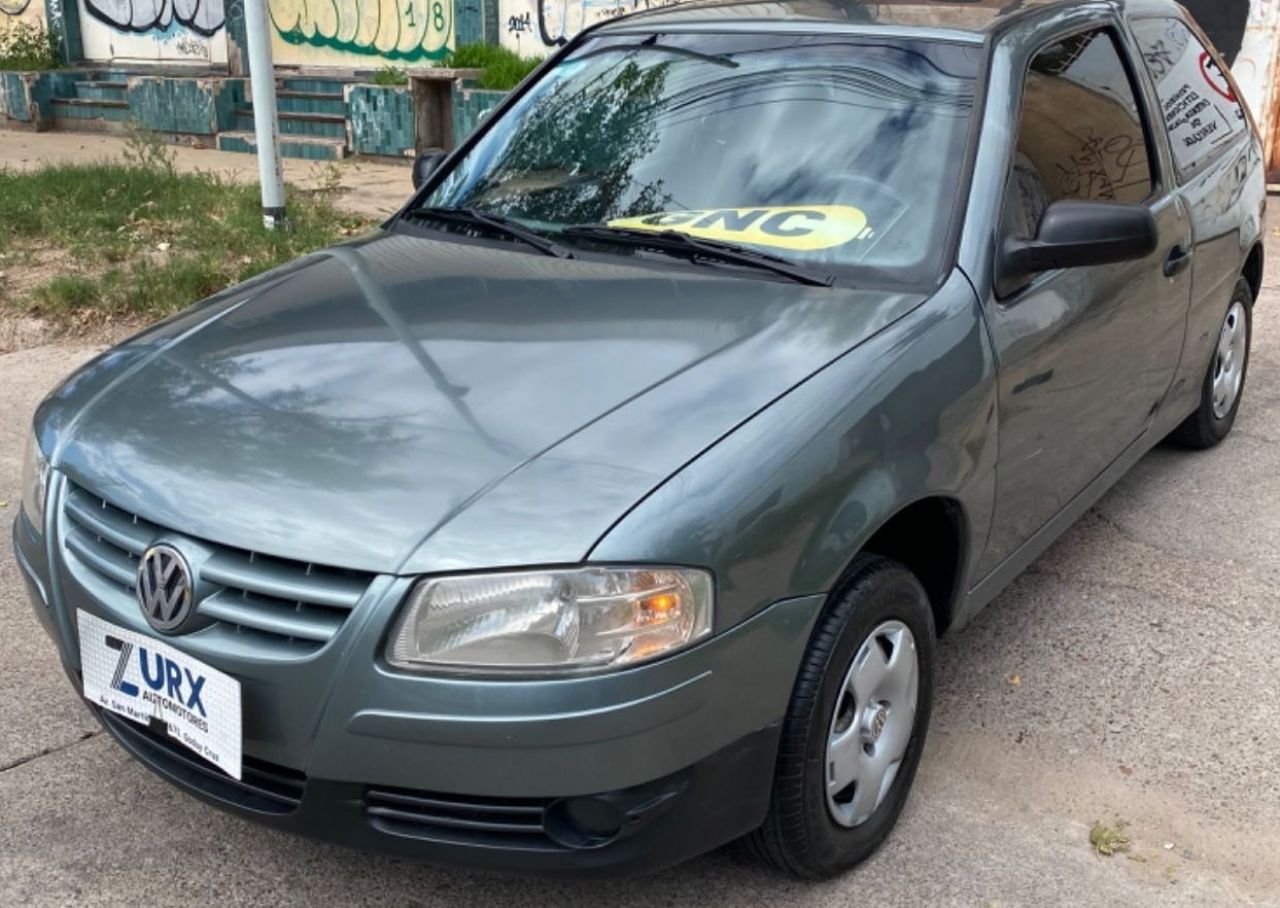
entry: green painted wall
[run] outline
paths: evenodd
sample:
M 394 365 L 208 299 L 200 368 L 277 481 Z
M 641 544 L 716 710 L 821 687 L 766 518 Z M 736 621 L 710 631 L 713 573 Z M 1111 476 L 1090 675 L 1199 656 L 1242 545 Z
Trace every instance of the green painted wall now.
M 32 118 L 29 106 L 30 102 L 26 84 L 21 73 L 9 71 L 0 71 L 0 113 L 11 119 L 23 122 L 30 122 Z
M 354 153 L 402 157 L 413 153 L 416 141 L 416 122 L 412 92 L 408 87 L 353 85 L 347 89 L 347 99 L 351 149 Z
M 231 73 L 238 75 L 249 75 L 249 69 L 246 28 L 244 10 L 244 0 L 225 0 L 225 27 L 230 44 L 228 48 L 228 62 Z
M 486 26 L 484 4 L 484 0 L 454 0 L 455 20 L 455 39 L 457 45 L 479 43 L 486 41 Z
M 455 84 L 452 94 L 454 138 L 455 144 L 459 144 L 476 128 L 485 112 L 497 106 L 506 96 L 507 92 L 459 87 Z
M 73 96 L 75 92 L 75 83 L 79 77 L 76 73 L 66 71 L 34 73 L 34 77 L 29 83 L 29 98 L 36 108 L 39 120 L 43 122 L 52 119 L 55 112 L 53 104 L 54 99 Z
M 69 64 L 79 63 L 84 60 L 79 14 L 79 5 L 77 0 L 46 0 L 45 13 L 47 24 L 51 32 L 56 32 L 60 37 L 60 52 L 64 63 Z
M 129 79 L 127 94 L 130 116 L 147 129 L 162 132 L 211 135 L 217 133 L 218 117 L 218 105 L 215 98 L 225 84 L 225 80 L 134 76 Z

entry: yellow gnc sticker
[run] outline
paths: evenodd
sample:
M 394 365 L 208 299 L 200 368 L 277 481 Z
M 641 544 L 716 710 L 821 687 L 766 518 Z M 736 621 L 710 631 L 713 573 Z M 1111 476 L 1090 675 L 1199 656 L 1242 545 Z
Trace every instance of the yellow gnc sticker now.
M 609 221 L 608 226 L 657 231 L 672 230 L 698 237 L 798 251 L 813 251 L 829 249 L 857 240 L 866 240 L 873 235 L 866 214 L 858 208 L 841 205 L 815 205 L 709 209 L 689 211 L 662 212 Z

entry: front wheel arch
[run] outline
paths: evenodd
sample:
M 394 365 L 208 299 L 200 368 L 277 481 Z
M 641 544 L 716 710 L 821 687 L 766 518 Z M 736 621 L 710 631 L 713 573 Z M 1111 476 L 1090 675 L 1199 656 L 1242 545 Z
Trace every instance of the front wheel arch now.
M 1265 269 L 1265 248 L 1260 240 L 1254 244 L 1247 258 L 1241 274 L 1242 278 L 1249 284 L 1252 297 L 1255 303 L 1260 297 Z
M 969 537 L 968 525 L 963 507 L 956 499 L 944 496 L 929 496 L 904 506 L 881 524 L 854 553 L 833 588 L 839 589 L 864 554 L 878 555 L 899 563 L 917 577 L 929 597 L 937 633 L 941 637 L 951 625 L 961 596 L 965 567 L 968 563 Z

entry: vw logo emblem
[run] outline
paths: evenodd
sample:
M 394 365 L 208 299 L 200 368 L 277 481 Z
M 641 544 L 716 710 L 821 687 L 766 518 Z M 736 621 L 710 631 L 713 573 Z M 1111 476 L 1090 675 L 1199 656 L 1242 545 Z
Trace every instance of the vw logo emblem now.
M 882 709 L 877 712 L 872 722 L 871 729 L 872 740 L 877 741 L 883 732 L 887 718 L 887 711 Z
M 168 633 L 173 632 L 185 622 L 193 610 L 193 582 L 190 568 L 182 553 L 170 545 L 161 543 L 149 547 L 142 555 L 137 569 L 136 597 L 146 620 L 157 631 Z

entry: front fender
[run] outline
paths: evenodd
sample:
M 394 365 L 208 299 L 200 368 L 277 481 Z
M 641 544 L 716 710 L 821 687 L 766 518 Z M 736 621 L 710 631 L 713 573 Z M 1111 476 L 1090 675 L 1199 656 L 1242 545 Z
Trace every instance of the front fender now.
M 884 522 L 906 505 L 935 494 L 959 501 L 967 523 L 965 537 L 978 546 L 986 540 L 994 499 L 996 393 L 994 360 L 977 300 L 967 280 L 957 271 L 932 299 L 806 380 L 677 473 L 624 516 L 591 550 L 589 560 L 688 564 L 708 567 L 717 575 L 717 632 L 737 624 L 774 601 L 829 591 L 857 551 Z

